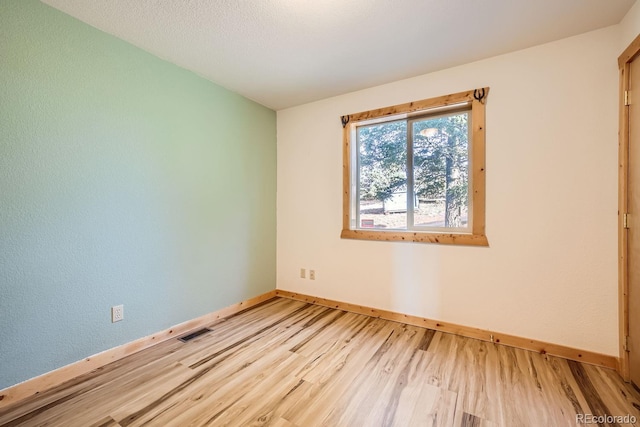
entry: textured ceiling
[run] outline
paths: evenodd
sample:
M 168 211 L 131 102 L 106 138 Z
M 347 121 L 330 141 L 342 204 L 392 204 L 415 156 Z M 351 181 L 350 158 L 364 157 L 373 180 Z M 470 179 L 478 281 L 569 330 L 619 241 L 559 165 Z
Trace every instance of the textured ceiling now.
M 454 66 L 578 34 L 619 22 L 636 0 L 345 0 L 42 0 L 46 3 L 98 28 L 258 102 L 276 110 Z

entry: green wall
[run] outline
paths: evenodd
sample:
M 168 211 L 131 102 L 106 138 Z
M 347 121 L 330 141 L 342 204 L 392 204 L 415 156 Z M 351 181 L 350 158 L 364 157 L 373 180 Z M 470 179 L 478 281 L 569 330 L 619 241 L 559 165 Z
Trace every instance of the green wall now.
M 0 389 L 168 327 L 265 292 L 275 289 L 276 113 L 34 0 L 0 0 Z M 110 306 L 124 303 L 125 321 L 110 323 Z

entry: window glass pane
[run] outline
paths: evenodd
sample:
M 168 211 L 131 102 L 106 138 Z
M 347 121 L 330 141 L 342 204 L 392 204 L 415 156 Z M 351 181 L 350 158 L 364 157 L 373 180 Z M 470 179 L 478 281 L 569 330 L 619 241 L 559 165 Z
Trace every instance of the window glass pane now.
M 418 208 L 414 214 L 414 225 L 428 227 L 466 228 L 470 226 L 468 218 L 469 206 L 469 150 L 468 111 L 451 115 L 420 120 L 412 121 L 414 177 L 414 190 L 418 200 Z
M 398 121 L 359 127 L 357 131 L 358 145 L 358 180 L 359 184 L 358 193 L 359 199 L 357 227 L 363 229 L 371 228 L 382 229 L 407 229 L 407 204 L 406 200 L 407 188 L 407 125 L 406 120 Z

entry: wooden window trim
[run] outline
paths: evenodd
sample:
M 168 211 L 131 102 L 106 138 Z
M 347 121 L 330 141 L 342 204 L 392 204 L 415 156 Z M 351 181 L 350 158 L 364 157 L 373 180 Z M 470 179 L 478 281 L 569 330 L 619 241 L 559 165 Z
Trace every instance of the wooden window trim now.
M 462 92 L 348 115 L 342 117 L 343 125 L 343 226 L 341 238 L 383 241 L 400 241 L 481 246 L 488 246 L 488 240 L 485 234 L 485 201 L 486 171 L 485 114 L 485 105 L 489 91 L 489 86 L 479 89 Z M 407 114 L 459 104 L 468 103 L 471 107 L 472 142 L 471 146 L 472 170 L 472 216 L 473 220 L 471 233 L 450 233 L 411 231 L 398 231 L 394 230 L 386 231 L 351 229 L 351 187 L 350 183 L 351 175 L 351 135 L 354 128 L 359 122 L 401 114 Z M 484 97 L 479 100 L 475 98 L 473 94 L 480 94 L 484 90 Z

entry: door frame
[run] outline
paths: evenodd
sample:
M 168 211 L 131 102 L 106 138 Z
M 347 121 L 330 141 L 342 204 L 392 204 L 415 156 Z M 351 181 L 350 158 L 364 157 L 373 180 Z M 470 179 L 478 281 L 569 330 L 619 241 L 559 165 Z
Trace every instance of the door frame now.
M 640 54 L 640 36 L 639 34 L 618 58 L 619 74 L 619 164 L 618 173 L 619 177 L 618 192 L 618 254 L 619 316 L 619 348 L 618 371 L 625 381 L 630 381 L 629 355 L 626 349 L 626 338 L 629 334 L 629 304 L 628 295 L 629 287 L 628 264 L 628 233 L 624 223 L 624 215 L 628 210 L 628 178 L 629 156 L 629 122 L 628 107 L 625 101 L 625 94 L 629 86 L 628 78 L 630 69 L 630 63 Z

